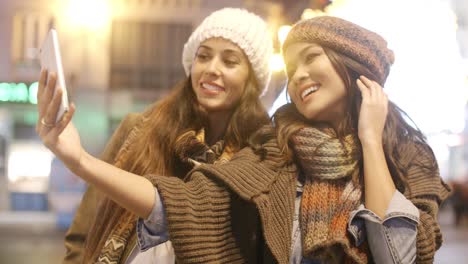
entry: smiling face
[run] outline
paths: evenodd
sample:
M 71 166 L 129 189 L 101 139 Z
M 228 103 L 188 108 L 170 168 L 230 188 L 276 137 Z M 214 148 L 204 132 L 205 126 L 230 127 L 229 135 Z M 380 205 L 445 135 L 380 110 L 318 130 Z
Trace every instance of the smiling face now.
M 243 95 L 249 75 L 249 63 L 244 53 L 237 45 L 223 38 L 211 38 L 201 43 L 196 53 L 191 70 L 192 87 L 199 103 L 208 113 L 221 112 L 231 113 L 234 107 Z
M 336 128 L 340 122 L 344 119 L 345 114 L 347 90 L 344 82 L 335 69 L 322 47 L 313 43 L 299 42 L 290 45 L 285 52 L 284 55 L 287 67 L 289 80 L 288 87 L 288 93 L 300 113 L 307 119 L 312 121 L 329 123 Z

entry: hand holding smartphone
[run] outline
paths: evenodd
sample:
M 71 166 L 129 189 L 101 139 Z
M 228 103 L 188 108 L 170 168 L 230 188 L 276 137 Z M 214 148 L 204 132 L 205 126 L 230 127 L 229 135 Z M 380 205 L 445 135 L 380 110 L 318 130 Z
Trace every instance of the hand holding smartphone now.
M 54 95 L 58 87 L 59 87 L 63 90 L 61 103 L 57 117 L 55 122 L 59 122 L 63 116 L 69 109 L 68 97 L 66 87 L 59 45 L 57 33 L 55 29 L 50 29 L 40 49 L 40 61 L 42 69 L 46 69 L 48 74 L 55 72 L 57 76 L 57 80 L 54 89 Z M 47 84 L 45 88 L 48 88 Z

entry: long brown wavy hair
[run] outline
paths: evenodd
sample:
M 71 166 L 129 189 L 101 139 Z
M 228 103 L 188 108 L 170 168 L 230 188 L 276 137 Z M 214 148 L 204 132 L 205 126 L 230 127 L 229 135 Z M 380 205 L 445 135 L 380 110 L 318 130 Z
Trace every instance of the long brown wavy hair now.
M 404 177 L 409 164 L 418 153 L 418 149 L 415 143 L 424 148 L 429 148 L 424 135 L 413 123 L 414 127 L 406 121 L 411 120 L 407 114 L 395 104 L 389 100 L 388 109 L 388 113 L 383 134 L 383 141 L 384 151 L 390 172 L 397 187 L 400 191 L 404 191 L 408 187 Z M 345 111 L 345 117 L 341 122 L 336 130 L 339 139 L 343 140 L 344 136 L 350 133 L 357 133 L 360 109 L 362 100 L 359 89 L 355 81 L 362 75 L 374 80 L 378 79 L 364 65 L 349 57 L 327 47 L 323 47 L 325 54 L 327 55 L 338 74 L 344 81 L 347 93 Z M 284 161 L 280 164 L 294 163 L 294 157 L 291 144 L 291 138 L 297 131 L 305 126 L 312 125 L 319 125 L 301 115 L 293 103 L 288 103 L 277 110 L 273 117 L 274 128 L 264 133 L 262 140 L 259 136 L 255 137 L 255 142 L 258 146 L 259 139 L 263 141 L 276 136 L 281 151 L 284 155 Z M 437 170 L 437 166 L 429 168 L 430 171 Z M 362 159 L 360 162 L 362 169 Z M 432 153 L 430 149 L 427 150 Z M 257 147 L 258 150 L 262 149 Z
M 191 130 L 198 130 L 208 125 L 207 112 L 199 105 L 191 84 L 191 76 L 175 85 L 171 94 L 167 97 L 151 106 L 143 113 L 144 121 L 139 125 L 139 134 L 125 153 L 117 157 L 116 166 L 135 174 L 144 176 L 151 174 L 170 176 L 184 177 L 188 170 L 175 154 L 176 139 L 182 134 Z M 227 147 L 236 152 L 247 145 L 249 137 L 262 126 L 270 123 L 269 116 L 259 98 L 263 89 L 257 83 L 251 67 L 249 65 L 249 76 L 242 96 L 235 106 L 231 116 L 223 138 Z M 96 260 L 107 238 L 114 227 L 118 224 L 121 217 L 127 211 L 108 198 L 104 198 L 100 206 L 96 217 L 87 237 L 84 261 L 86 263 Z

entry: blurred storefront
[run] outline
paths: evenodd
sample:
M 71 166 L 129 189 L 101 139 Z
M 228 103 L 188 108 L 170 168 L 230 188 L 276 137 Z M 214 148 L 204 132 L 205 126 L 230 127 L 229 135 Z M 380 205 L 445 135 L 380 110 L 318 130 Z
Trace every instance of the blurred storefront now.
M 53 1 L 13 0 L 0 3 L 0 31 L 2 35 L 0 45 L 0 212 L 42 212 L 55 215 L 57 227 L 66 228 L 86 186 L 84 182 L 70 172 L 41 143 L 34 131 L 37 120 L 36 107 L 37 80 L 40 70 L 38 50 L 49 28 L 56 28 L 58 32 L 69 98 L 77 105 L 78 110 L 73 121 L 81 133 L 83 146 L 92 154 L 99 155 L 109 137 L 125 114 L 142 109 L 168 93 L 170 88 L 185 76 L 181 63 L 181 53 L 184 44 L 194 27 L 209 13 L 224 6 L 247 7 L 269 21 L 273 28 L 279 24 L 278 17 L 279 3 L 259 1 L 181 0 L 177 1 L 103 0 L 81 0 Z M 267 97 L 271 103 L 275 95 Z

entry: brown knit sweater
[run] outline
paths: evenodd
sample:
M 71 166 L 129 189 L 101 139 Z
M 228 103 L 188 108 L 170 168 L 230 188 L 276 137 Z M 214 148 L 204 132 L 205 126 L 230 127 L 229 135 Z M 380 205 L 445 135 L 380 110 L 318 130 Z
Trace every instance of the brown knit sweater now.
M 192 171 L 185 182 L 173 177 L 155 177 L 151 179 L 159 191 L 166 209 L 170 238 L 173 244 L 178 261 L 182 263 L 259 263 L 259 258 L 245 251 L 245 245 L 250 244 L 250 250 L 258 249 L 263 245 L 251 237 L 241 235 L 247 231 L 233 228 L 240 225 L 235 221 L 244 220 L 257 215 L 249 215 L 240 208 L 240 202 L 245 201 L 244 205 L 254 204 L 258 211 L 265 241 L 277 263 L 288 263 L 290 254 L 292 228 L 295 193 L 295 185 L 296 171 L 295 167 L 287 167 L 280 169 L 273 169 L 274 161 L 280 155 L 276 144 L 270 142 L 266 146 L 270 159 L 262 161 L 249 149 L 245 149 L 235 155 L 231 162 L 218 166 L 204 165 Z M 442 240 L 440 229 L 436 220 L 439 204 L 448 197 L 449 188 L 442 182 L 437 170 L 430 170 L 437 167 L 432 153 L 428 146 L 416 144 L 421 153 L 406 166 L 410 188 L 403 193 L 420 209 L 420 222 L 418 226 L 417 247 L 417 263 L 432 263 L 436 249 L 440 247 Z M 250 235 L 259 233 L 255 231 Z M 247 226 L 251 229 L 256 227 Z
M 260 162 L 259 158 L 249 149 L 244 149 L 229 162 L 223 165 L 203 165 L 192 171 L 185 183 L 175 177 L 155 177 L 151 179 L 160 192 L 164 205 L 168 222 L 170 239 L 173 243 L 178 263 L 288 263 L 291 244 L 292 217 L 294 212 L 295 186 L 295 175 L 291 168 L 286 168 L 280 171 L 273 170 L 264 162 Z M 248 204 L 254 204 L 259 212 L 249 210 Z M 263 245 L 261 231 L 263 229 L 267 248 Z M 258 213 L 262 222 L 258 224 Z M 273 147 L 271 151 L 278 151 Z
M 204 165 L 192 171 L 185 181 L 169 177 L 154 177 L 153 181 L 162 195 L 168 219 L 170 238 L 174 246 L 178 261 L 184 263 L 287 263 L 290 255 L 293 208 L 294 210 L 296 167 L 289 167 L 278 170 L 271 169 L 275 164 L 274 160 L 280 156 L 276 144 L 270 143 L 265 146 L 269 151 L 269 159 L 262 161 L 249 149 L 242 150 L 228 163 L 216 166 Z M 438 173 L 432 173 L 424 167 L 436 167 L 434 157 L 427 147 L 415 145 L 422 151 L 413 161 L 406 165 L 409 183 L 412 187 L 410 193 L 408 189 L 403 193 L 420 209 L 420 222 L 418 226 L 417 251 L 417 263 L 432 263 L 436 249 L 440 247 L 442 240 L 440 229 L 436 220 L 439 205 L 448 196 L 447 186 L 441 181 Z M 97 209 L 98 193 L 94 187 L 90 186 L 85 195 L 65 239 L 67 254 L 63 263 L 81 263 L 87 234 Z M 111 162 L 142 115 L 133 114 L 126 117 L 117 130 L 104 151 L 103 160 Z M 124 261 L 135 244 L 134 238 L 128 249 Z

